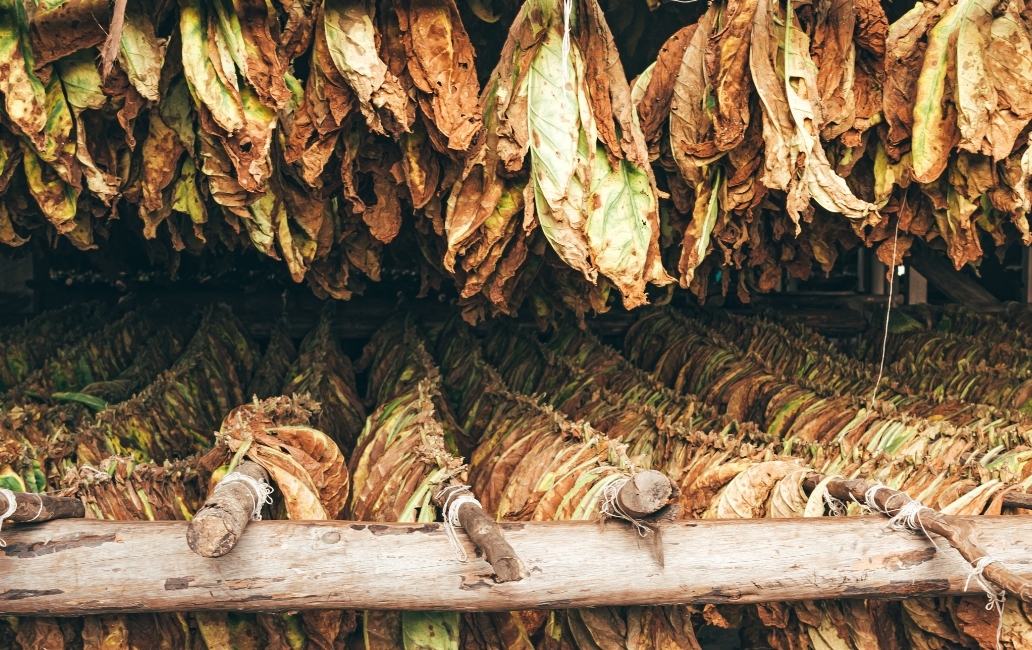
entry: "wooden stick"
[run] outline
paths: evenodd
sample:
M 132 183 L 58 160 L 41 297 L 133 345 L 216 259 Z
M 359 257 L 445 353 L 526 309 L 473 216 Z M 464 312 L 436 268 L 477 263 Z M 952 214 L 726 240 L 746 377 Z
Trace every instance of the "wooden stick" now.
M 14 492 L 17 510 L 5 521 L 18 522 L 39 522 L 63 518 L 82 518 L 86 515 L 83 503 L 78 498 L 59 497 L 43 494 Z M 5 512 L 9 506 L 8 499 L 0 493 L 0 513 Z
M 750 603 L 809 599 L 921 597 L 963 593 L 969 569 L 952 547 L 937 553 L 927 538 L 886 528 L 883 516 L 726 520 L 683 520 L 662 525 L 667 563 L 661 568 L 626 528 L 588 521 L 504 523 L 500 527 L 531 573 L 521 581 L 496 584 L 491 567 L 482 557 L 458 564 L 442 524 L 395 524 L 337 521 L 263 521 L 250 524 L 236 551 L 216 560 L 199 557 L 182 542 L 188 523 L 61 520 L 3 531 L 7 547 L 0 550 L 0 614 L 76 616 L 112 612 L 227 610 L 246 611 L 294 611 L 312 609 L 382 609 L 488 611 L 688 603 Z M 1024 568 L 1032 554 L 1032 516 L 958 518 L 979 531 L 979 540 L 1003 562 Z M 472 557 L 474 549 L 465 535 L 459 538 Z
M 264 495 L 256 495 L 251 487 L 242 481 L 227 483 L 208 498 L 189 524 L 186 533 L 188 545 L 195 552 L 204 557 L 211 558 L 220 557 L 228 553 L 236 546 L 250 521 L 257 500 L 263 499 Z M 256 463 L 246 460 L 241 462 L 234 472 L 259 481 L 269 482 L 269 476 L 265 469 Z
M 637 473 L 626 483 L 622 486 L 616 496 L 616 502 L 623 513 L 635 519 L 642 519 L 657 512 L 669 503 L 672 497 L 677 496 L 678 489 L 663 473 L 653 470 L 645 470 Z
M 467 501 L 458 505 L 457 518 L 463 529 L 477 548 L 482 552 L 494 571 L 496 583 L 519 581 L 528 575 L 526 568 L 506 539 L 498 522 L 485 513 L 479 504 Z M 437 490 L 433 496 L 433 503 L 444 513 L 449 493 L 448 488 L 458 488 L 458 485 L 446 485 Z
M 991 554 L 975 540 L 979 537 L 977 525 L 968 519 L 943 514 L 926 507 L 915 516 L 922 530 L 944 537 L 969 565 L 973 565 L 979 560 Z M 985 566 L 983 574 L 993 584 L 1018 597 L 1023 601 L 1032 603 L 1032 582 L 1020 576 L 999 561 Z M 825 484 L 830 496 L 843 501 L 856 501 L 865 505 L 866 494 L 874 486 L 863 479 L 834 479 Z M 912 500 L 907 493 L 885 487 L 871 494 L 876 506 L 888 516 L 893 517 Z M 814 472 L 804 480 L 804 490 L 811 492 L 825 476 Z

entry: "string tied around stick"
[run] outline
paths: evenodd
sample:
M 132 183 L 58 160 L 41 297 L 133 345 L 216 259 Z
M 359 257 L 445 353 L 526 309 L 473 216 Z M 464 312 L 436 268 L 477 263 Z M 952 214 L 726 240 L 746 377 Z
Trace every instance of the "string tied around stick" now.
M 631 477 L 624 477 L 613 481 L 605 486 L 600 494 L 599 507 L 599 514 L 603 523 L 609 519 L 620 519 L 630 522 L 635 528 L 639 536 L 644 537 L 650 532 L 654 532 L 653 528 L 626 513 L 620 506 L 617 498 L 620 491 L 631 480 Z
M 442 513 L 447 537 L 457 559 L 464 563 L 468 561 L 468 554 L 458 538 L 456 528 L 461 526 L 458 516 L 461 505 L 469 503 L 482 507 L 480 503 L 472 494 L 470 486 L 466 485 L 454 485 L 443 488 L 443 499 Z
M 261 510 L 263 505 L 272 503 L 271 495 L 273 491 L 273 487 L 265 481 L 260 479 L 256 479 L 240 472 L 235 471 L 226 475 L 216 486 L 214 492 L 218 492 L 219 489 L 228 484 L 239 482 L 244 483 L 249 489 L 249 495 L 252 500 L 252 508 L 251 521 L 259 521 L 262 519 Z
M 900 531 L 920 532 L 930 541 L 937 552 L 942 552 L 935 540 L 925 528 L 921 517 L 922 513 L 926 511 L 934 515 L 936 511 L 927 507 L 904 492 L 897 491 L 880 484 L 872 485 L 865 493 L 863 505 L 870 511 L 890 517 L 888 524 L 890 528 Z M 884 508 L 878 505 L 875 497 L 879 490 L 886 490 L 890 492 L 890 496 L 886 499 Z M 890 513 L 895 507 L 890 504 L 892 499 L 897 497 L 904 501 L 896 510 L 895 516 Z
M 0 517 L 0 529 L 2 529 L 3 522 L 14 514 L 17 508 L 17 503 L 15 495 L 11 490 L 4 488 L 0 488 L 0 493 L 7 501 L 7 509 Z M 6 547 L 6 544 L 4 540 L 0 539 L 0 548 Z
M 985 608 L 988 611 L 996 610 L 999 615 L 996 640 L 996 648 L 999 649 L 1002 634 L 1003 616 L 1006 594 L 1004 590 L 997 590 L 984 574 L 985 568 L 989 565 L 995 563 L 1003 564 L 1001 560 L 988 555 L 980 558 L 973 562 L 963 589 L 967 591 L 972 580 L 984 591 L 987 597 L 987 604 Z

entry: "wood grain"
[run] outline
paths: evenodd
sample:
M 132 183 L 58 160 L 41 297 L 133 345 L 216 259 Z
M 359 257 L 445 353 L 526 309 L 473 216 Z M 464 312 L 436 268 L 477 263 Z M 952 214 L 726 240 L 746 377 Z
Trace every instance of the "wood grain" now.
M 457 562 L 441 525 L 269 521 L 253 522 L 232 554 L 209 560 L 189 551 L 185 538 L 187 522 L 113 522 L 93 520 L 62 520 L 5 529 L 6 548 L 0 550 L 0 612 L 7 614 L 72 615 L 126 611 L 216 610 L 265 611 L 329 608 L 481 611 L 611 605 L 689 603 L 743 603 L 828 598 L 921 596 L 962 593 L 968 565 L 951 548 L 937 555 L 928 539 L 888 529 L 883 517 L 715 521 L 695 520 L 664 524 L 665 567 L 659 567 L 646 544 L 625 524 L 611 521 L 603 530 L 594 522 L 543 522 L 502 525 L 506 536 L 531 574 L 519 582 L 494 583 L 491 568 L 463 535 L 470 562 Z M 1032 516 L 968 518 L 982 545 L 1022 575 L 1032 575 Z

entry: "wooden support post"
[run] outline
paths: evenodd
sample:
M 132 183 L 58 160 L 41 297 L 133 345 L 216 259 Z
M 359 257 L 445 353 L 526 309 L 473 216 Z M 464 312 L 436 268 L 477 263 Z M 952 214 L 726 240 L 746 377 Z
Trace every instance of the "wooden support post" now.
M 912 266 L 907 269 L 907 305 L 927 304 L 927 281 L 925 277 Z
M 1022 276 L 1023 286 L 1022 301 L 1025 303 L 1032 303 L 1032 263 L 1030 263 L 1030 247 L 1022 247 Z
M 498 522 L 485 513 L 480 505 L 471 501 L 466 501 L 457 505 L 457 518 L 463 529 L 477 548 L 482 552 L 494 571 L 496 583 L 519 581 L 529 575 L 526 568 L 506 539 Z M 458 495 L 454 489 L 468 486 L 451 485 L 440 487 L 433 496 L 433 503 L 447 517 L 446 509 L 453 498 Z
M 988 312 L 1001 311 L 1004 307 L 992 294 L 972 279 L 956 270 L 944 255 L 932 250 L 921 239 L 916 239 L 911 250 L 910 263 L 916 269 L 938 290 L 954 301 L 977 312 Z
M 887 295 L 887 282 L 886 280 L 887 266 L 876 257 L 872 255 L 871 272 L 871 294 L 876 295 Z
M 14 492 L 17 509 L 6 521 L 15 522 L 38 522 L 66 518 L 82 518 L 86 515 L 83 503 L 79 499 L 66 497 L 59 497 L 43 494 Z M 9 507 L 8 499 L 0 493 L 0 513 L 6 512 Z
M 255 508 L 260 506 L 266 494 L 257 494 L 249 484 L 243 481 L 232 481 L 224 484 L 206 500 L 203 506 L 190 522 L 186 532 L 187 541 L 190 548 L 203 557 L 212 558 L 220 557 L 228 553 L 236 546 L 250 521 Z M 246 460 L 241 462 L 234 472 L 258 481 L 268 483 L 269 476 L 265 469 L 256 463 Z M 228 473 L 224 480 L 233 475 Z
M 502 531 L 531 573 L 523 580 L 497 584 L 491 577 L 492 567 L 480 557 L 458 564 L 442 524 L 335 521 L 261 521 L 250 524 L 236 551 L 218 559 L 201 558 L 182 543 L 188 523 L 61 520 L 3 531 L 7 546 L 0 551 L 0 615 L 73 616 L 117 612 L 227 610 L 260 612 L 320 609 L 379 609 L 483 611 L 688 603 L 751 603 L 810 599 L 923 597 L 963 593 L 970 569 L 960 554 L 940 542 L 941 553 L 923 536 L 889 529 L 883 516 L 723 520 L 684 520 L 661 524 L 667 561 L 663 567 L 641 549 L 638 533 L 623 526 L 600 526 L 592 521 L 502 523 Z M 1000 561 L 1027 572 L 1032 551 L 1032 517 L 1020 516 L 953 518 L 953 524 L 977 529 L 979 542 Z M 472 556 L 473 546 L 459 536 Z

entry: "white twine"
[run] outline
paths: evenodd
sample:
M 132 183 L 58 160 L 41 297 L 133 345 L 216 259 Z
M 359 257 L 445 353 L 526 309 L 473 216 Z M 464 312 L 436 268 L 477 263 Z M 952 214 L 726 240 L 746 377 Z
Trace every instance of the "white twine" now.
M 602 517 L 603 522 L 607 519 L 613 518 L 622 519 L 629 522 L 634 526 L 641 537 L 645 537 L 651 530 L 650 528 L 638 520 L 625 513 L 619 505 L 617 498 L 620 489 L 630 481 L 630 477 L 615 480 L 604 487 L 600 495 L 599 512 Z
M 845 516 L 847 513 L 845 504 L 839 499 L 832 496 L 826 488 L 825 488 L 822 495 L 826 508 L 831 514 L 831 516 Z
M 458 538 L 456 527 L 461 527 L 458 517 L 460 506 L 466 503 L 471 503 L 482 507 L 479 501 L 472 495 L 470 486 L 465 485 L 453 485 L 443 489 L 445 495 L 442 509 L 446 534 L 457 559 L 464 564 L 468 559 L 468 554 Z
M 0 516 L 0 529 L 2 529 L 3 522 L 14 514 L 17 508 L 17 503 L 15 495 L 12 491 L 5 488 L 0 488 L 0 494 L 6 498 L 8 506 L 6 511 Z M 4 540 L 0 539 L 0 548 L 6 547 Z
M 991 556 L 985 556 L 972 563 L 972 567 L 965 583 L 964 591 L 967 591 L 972 580 L 985 592 L 988 601 L 985 609 L 989 611 L 996 610 L 1000 616 L 997 629 L 996 648 L 999 650 L 1002 633 L 1003 621 L 1003 614 L 1006 594 L 1005 590 L 997 590 L 994 586 L 984 575 L 984 571 L 987 566 L 994 563 L 1004 564 L 1000 560 Z
M 252 510 L 251 521 L 259 521 L 262 519 L 261 512 L 263 505 L 272 503 L 271 495 L 273 491 L 273 487 L 263 480 L 256 479 L 240 472 L 235 471 L 228 474 L 216 485 L 214 493 L 224 486 L 236 482 L 241 482 L 248 486 L 249 490 L 249 495 L 252 500 Z
M 886 356 L 887 340 L 889 333 L 890 316 L 892 307 L 892 298 L 895 273 L 895 258 L 897 250 L 897 245 L 899 225 L 899 217 L 897 217 L 893 241 L 893 249 L 891 263 L 889 267 L 889 286 L 883 342 L 878 374 L 873 390 L 868 411 L 872 409 L 874 405 L 880 383 L 882 379 Z M 904 207 L 906 196 L 904 192 L 903 205 Z
M 898 510 L 896 514 L 889 519 L 888 525 L 895 530 L 907 530 L 911 532 L 921 532 L 933 545 L 937 552 L 942 552 L 935 540 L 925 528 L 921 519 L 921 513 L 926 510 L 936 515 L 936 510 L 928 508 L 905 493 L 900 491 L 894 491 L 886 486 L 879 484 L 871 487 L 865 492 L 864 499 L 867 510 L 889 516 L 891 508 L 890 504 L 891 498 L 898 497 L 906 500 Z M 876 492 L 883 489 L 893 493 L 887 498 L 885 508 L 879 507 L 875 499 Z
M 42 498 L 37 494 L 31 494 L 36 498 L 38 502 L 38 510 L 35 516 L 26 522 L 29 523 L 36 521 L 40 516 L 42 514 L 43 508 Z

